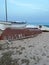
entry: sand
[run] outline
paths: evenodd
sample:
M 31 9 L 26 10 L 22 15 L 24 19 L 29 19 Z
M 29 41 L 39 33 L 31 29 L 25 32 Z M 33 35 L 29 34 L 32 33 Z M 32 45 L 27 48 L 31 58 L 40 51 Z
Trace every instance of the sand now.
M 21 61 L 22 63 L 22 59 L 26 59 L 29 60 L 29 64 L 28 65 L 49 65 L 49 32 L 43 32 L 37 36 L 33 38 L 31 38 L 20 40 L 12 41 L 10 42 L 8 41 L 9 46 L 8 44 L 9 48 L 10 49 L 5 49 L 0 51 L 0 56 L 1 57 L 3 55 L 1 55 L 3 52 L 12 51 L 13 51 L 12 58 L 15 59 L 19 58 L 20 60 L 19 61 L 19 65 L 27 65 L 25 63 L 22 64 Z M 5 45 L 7 42 L 7 40 L 3 41 L 0 41 L 0 44 L 4 44 Z M 6 47 L 6 46 L 3 47 L 7 48 Z

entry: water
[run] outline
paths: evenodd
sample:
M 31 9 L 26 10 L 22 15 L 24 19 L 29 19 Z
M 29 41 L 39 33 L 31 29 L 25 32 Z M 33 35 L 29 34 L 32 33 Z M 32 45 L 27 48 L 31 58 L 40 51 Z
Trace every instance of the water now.
M 27 25 L 29 25 L 32 26 L 30 25 L 35 25 L 36 26 L 41 25 L 47 27 L 49 27 L 49 23 L 48 25 L 46 24 L 47 25 L 43 24 L 35 24 L 31 23 Z
M 49 25 L 45 25 L 43 26 L 49 27 Z

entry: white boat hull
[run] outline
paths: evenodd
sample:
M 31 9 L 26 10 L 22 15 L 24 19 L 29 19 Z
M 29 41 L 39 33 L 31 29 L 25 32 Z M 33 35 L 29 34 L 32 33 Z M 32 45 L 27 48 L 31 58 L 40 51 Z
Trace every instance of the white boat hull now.
M 38 27 L 40 26 L 36 27 L 39 29 L 45 31 L 43 30 L 48 31 L 49 31 L 49 27 L 43 26 L 40 28 Z
M 0 28 L 1 30 L 5 30 L 6 28 L 10 28 L 19 29 L 27 27 L 26 26 L 26 24 L 14 24 L 5 22 L 4 24 L 4 22 L 0 22 Z

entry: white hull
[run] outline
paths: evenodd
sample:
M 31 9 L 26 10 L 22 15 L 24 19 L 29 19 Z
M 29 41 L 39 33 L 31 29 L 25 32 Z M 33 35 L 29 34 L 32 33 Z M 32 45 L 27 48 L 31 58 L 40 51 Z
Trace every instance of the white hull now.
M 40 29 L 38 25 L 37 28 L 44 31 L 44 30 L 49 31 L 49 27 L 44 26 L 43 25 Z
M 5 25 L 4 24 L 0 24 L 0 30 L 4 30 L 5 29 Z
M 26 24 L 13 24 L 9 27 L 18 29 L 22 28 L 25 28 L 26 26 Z
M 26 24 L 15 24 L 4 22 L 0 22 L 0 28 L 1 30 L 5 30 L 7 28 L 13 28 L 18 29 L 27 27 L 26 26 Z

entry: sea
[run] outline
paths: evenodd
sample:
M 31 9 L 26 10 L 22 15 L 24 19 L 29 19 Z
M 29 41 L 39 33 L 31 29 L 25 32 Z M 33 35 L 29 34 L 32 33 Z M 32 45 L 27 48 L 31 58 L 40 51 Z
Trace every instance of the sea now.
M 36 24 L 30 23 L 26 25 L 35 26 L 41 25 L 49 28 L 49 23 L 48 25 L 46 24 L 47 25 L 43 24 Z
M 45 25 L 43 26 L 49 27 L 49 25 Z
M 49 27 L 49 24 L 46 24 L 42 23 L 44 24 L 40 23 L 42 24 L 38 23 L 26 23 L 31 26 L 31 25 L 35 25 L 36 26 L 41 25 L 47 27 Z

